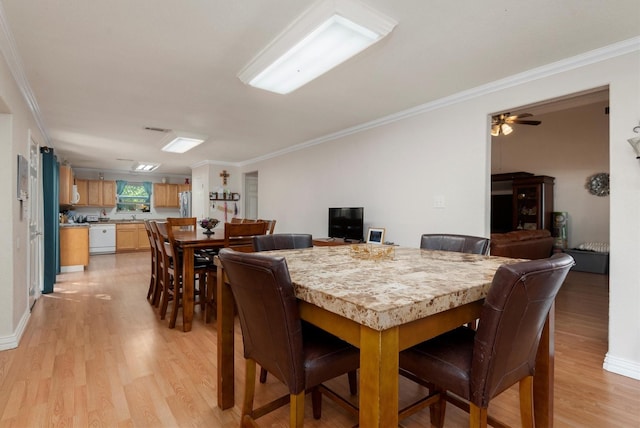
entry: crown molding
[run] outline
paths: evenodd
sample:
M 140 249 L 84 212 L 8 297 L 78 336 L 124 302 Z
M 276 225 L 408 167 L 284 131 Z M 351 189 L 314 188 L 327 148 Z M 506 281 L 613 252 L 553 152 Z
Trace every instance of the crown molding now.
M 640 51 L 640 37 L 636 37 L 610 45 L 526 71 L 521 73 L 445 97 L 365 123 L 311 140 L 262 156 L 240 162 L 238 166 L 244 166 L 284 155 L 293 152 L 304 149 L 398 121 L 441 108 L 470 100 L 495 92 L 547 77 L 634 52 Z
M 24 72 L 24 68 L 20 57 L 9 25 L 2 5 L 0 2 L 0 49 L 14 79 L 28 106 L 40 131 L 44 140 L 44 145 L 51 146 L 51 140 L 48 133 L 41 116 L 38 104 Z

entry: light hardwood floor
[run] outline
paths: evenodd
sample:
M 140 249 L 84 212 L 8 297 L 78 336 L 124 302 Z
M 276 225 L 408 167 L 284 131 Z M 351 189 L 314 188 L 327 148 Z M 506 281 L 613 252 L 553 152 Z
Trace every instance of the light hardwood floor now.
M 60 274 L 54 293 L 42 296 L 36 305 L 18 349 L 0 352 L 0 427 L 216 427 L 239 426 L 239 407 L 222 412 L 216 407 L 216 345 L 214 324 L 205 324 L 197 311 L 192 332 L 183 333 L 179 327 L 171 331 L 145 299 L 149 274 L 149 253 L 92 256 L 87 272 Z M 557 300 L 555 418 L 555 427 L 640 427 L 640 382 L 604 371 L 601 366 L 607 347 L 608 292 L 606 276 L 571 272 Z M 357 419 L 325 399 L 321 421 L 312 418 L 308 399 L 306 427 L 352 427 Z M 519 426 L 517 391 L 511 388 L 491 403 L 489 413 L 511 426 Z M 266 385 L 257 385 L 257 400 L 265 400 L 285 392 L 284 388 L 271 375 Z M 421 394 L 423 390 L 405 379 L 400 379 L 401 406 Z M 241 403 L 243 368 L 241 336 L 238 336 L 236 351 L 238 376 L 236 380 L 236 403 Z M 447 406 L 446 427 L 461 427 L 467 424 L 466 415 L 454 406 Z M 264 427 L 286 427 L 288 414 L 286 407 L 261 420 Z M 408 428 L 430 426 L 427 409 L 401 422 Z M 345 395 L 347 382 L 345 378 L 332 381 L 331 386 Z

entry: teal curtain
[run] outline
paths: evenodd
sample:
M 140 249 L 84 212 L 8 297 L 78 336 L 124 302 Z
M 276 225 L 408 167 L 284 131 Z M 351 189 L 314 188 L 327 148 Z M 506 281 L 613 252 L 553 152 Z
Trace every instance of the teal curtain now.
M 125 180 L 116 180 L 116 193 L 119 197 L 121 195 L 124 189 L 127 184 L 127 181 Z
M 151 199 L 153 184 L 150 182 L 146 181 L 142 183 L 142 184 L 145 190 L 149 196 L 149 200 Z

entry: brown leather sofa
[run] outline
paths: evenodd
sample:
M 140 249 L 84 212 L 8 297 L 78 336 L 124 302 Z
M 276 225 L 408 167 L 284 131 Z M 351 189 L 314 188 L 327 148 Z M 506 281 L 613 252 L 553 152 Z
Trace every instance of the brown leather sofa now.
M 538 259 L 547 258 L 551 256 L 554 240 L 551 236 L 550 231 L 545 229 L 540 229 L 536 230 L 518 230 L 505 233 L 501 233 L 491 234 L 490 253 L 492 255 L 514 258 L 533 259 Z

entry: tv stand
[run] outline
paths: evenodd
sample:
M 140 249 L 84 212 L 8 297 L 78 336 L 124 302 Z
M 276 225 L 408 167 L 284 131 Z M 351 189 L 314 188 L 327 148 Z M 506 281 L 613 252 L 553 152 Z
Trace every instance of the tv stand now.
M 361 242 L 359 241 L 351 240 L 340 238 L 317 238 L 312 240 L 313 246 L 334 246 L 349 245 Z

